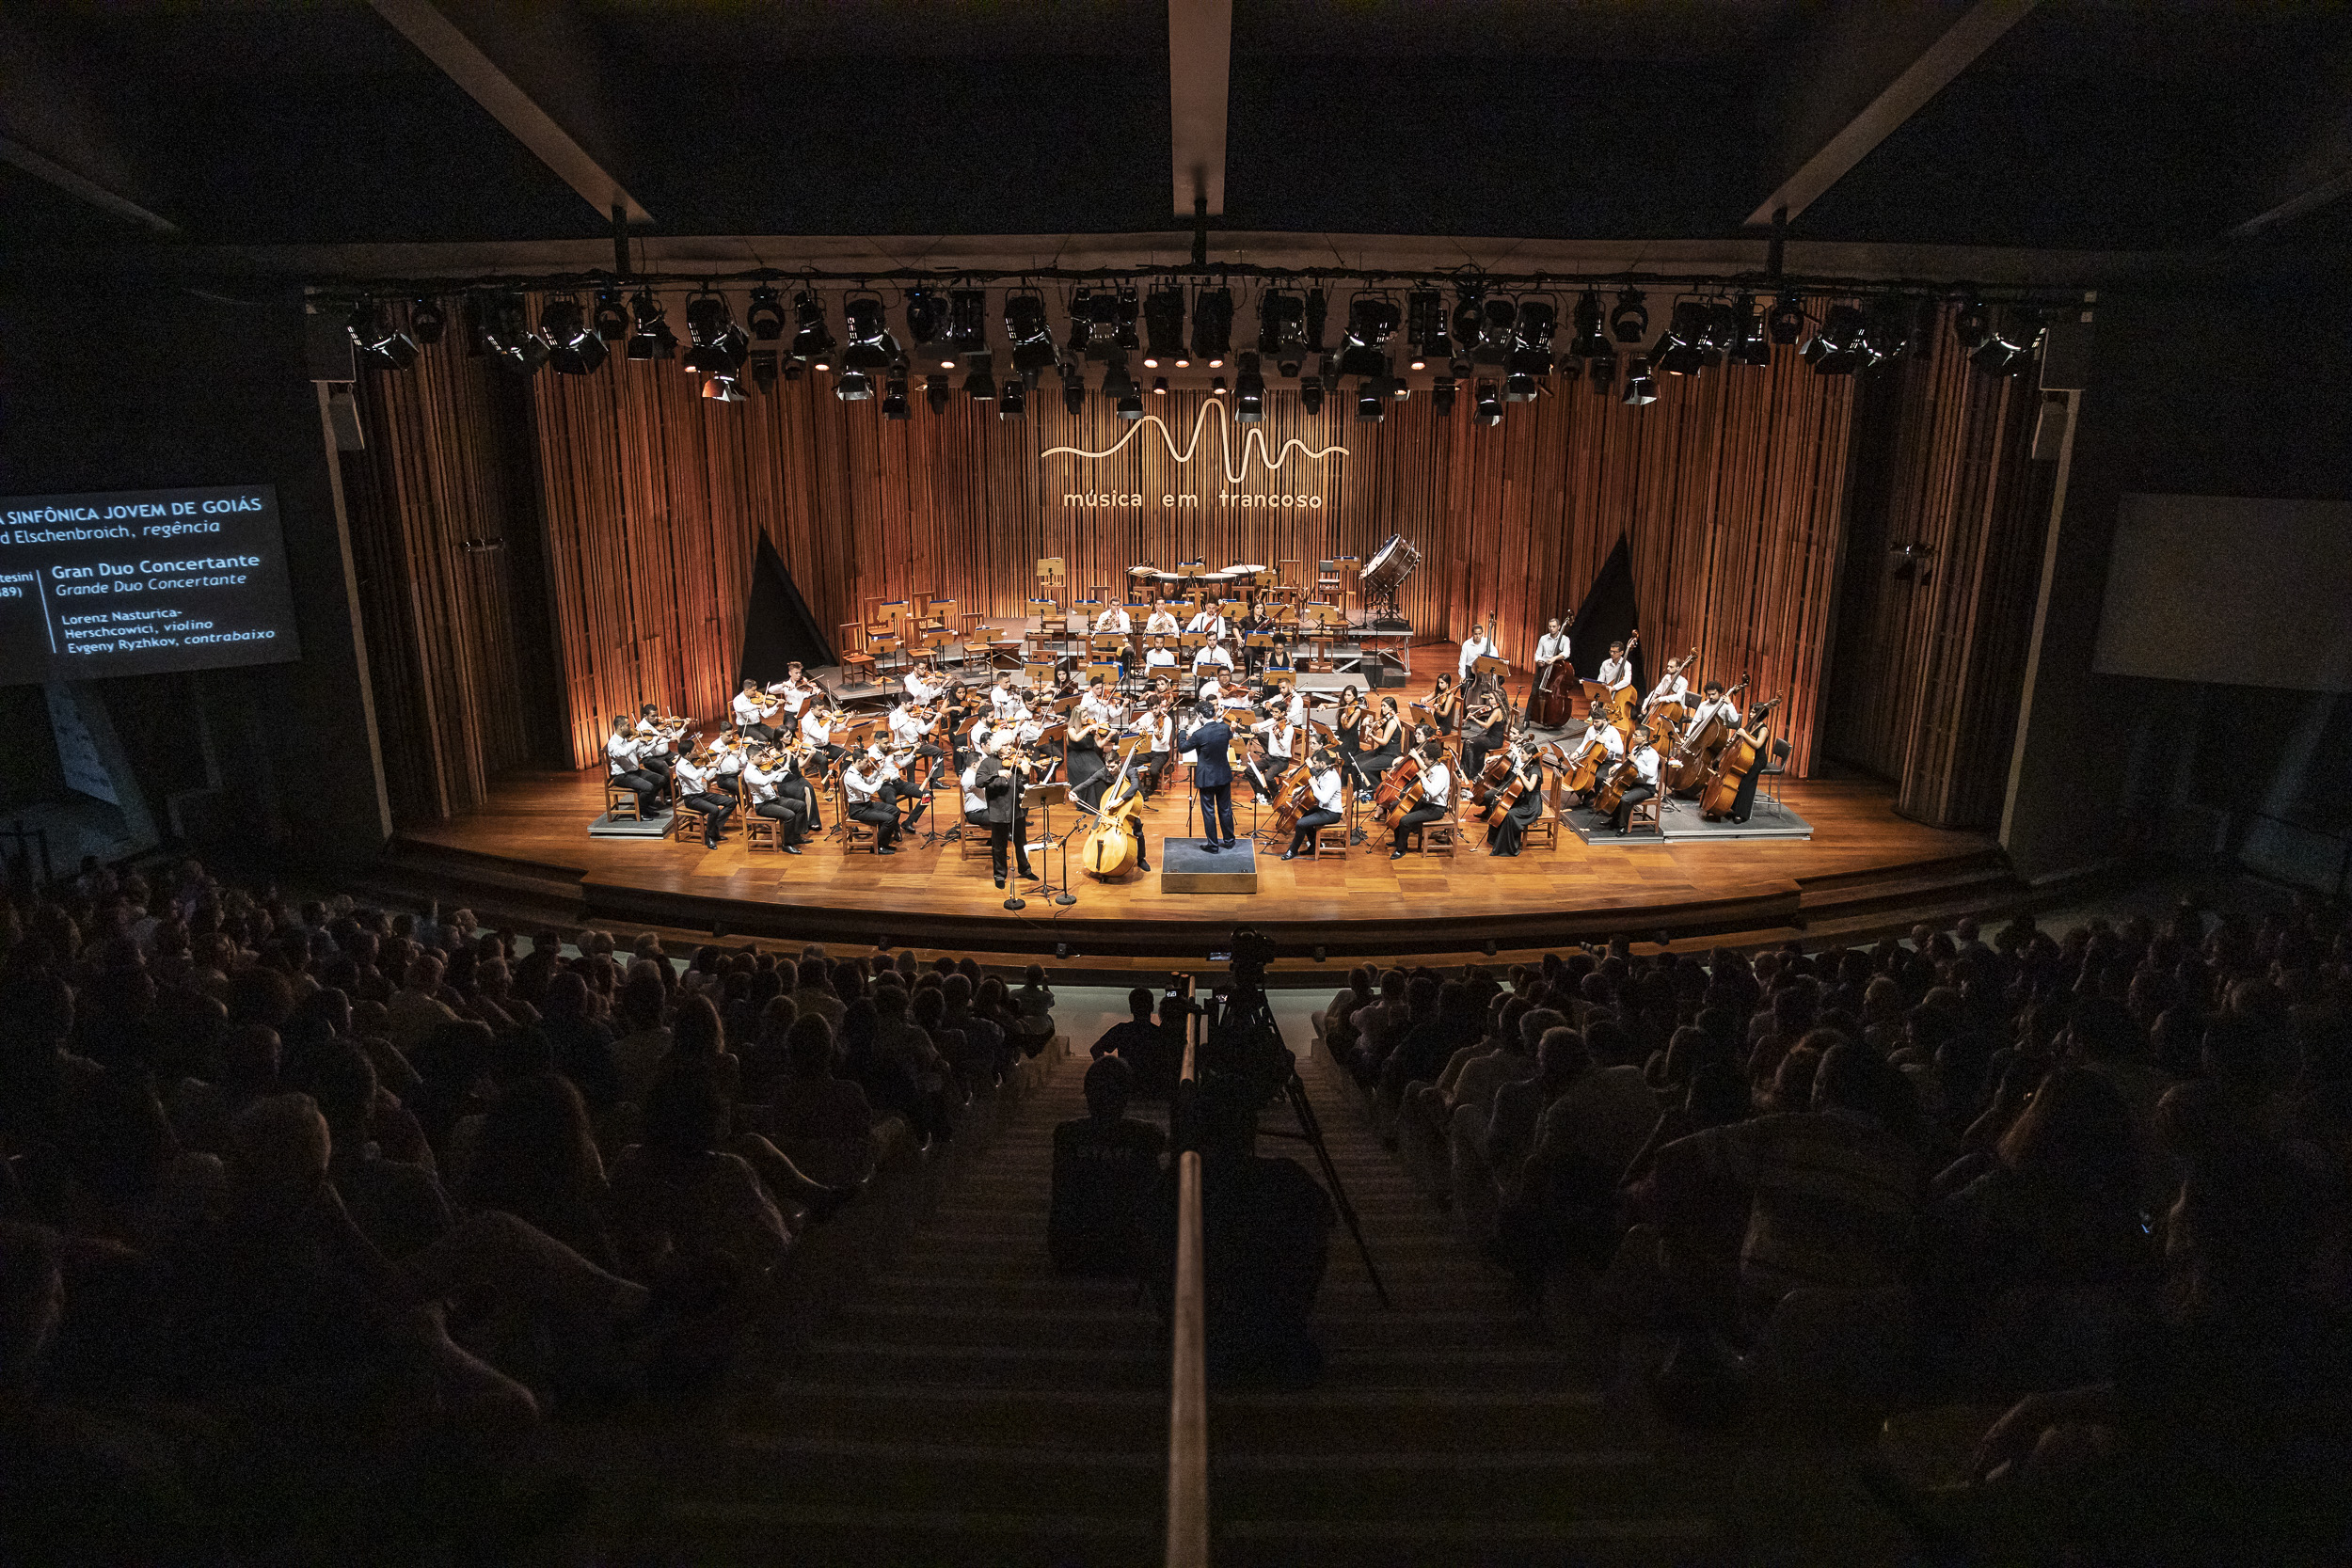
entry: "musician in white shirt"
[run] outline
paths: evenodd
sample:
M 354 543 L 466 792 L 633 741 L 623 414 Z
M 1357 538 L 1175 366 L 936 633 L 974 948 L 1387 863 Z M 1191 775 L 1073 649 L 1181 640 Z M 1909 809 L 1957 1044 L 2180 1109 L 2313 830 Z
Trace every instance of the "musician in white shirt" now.
M 1147 618 L 1144 629 L 1148 635 L 1164 636 L 1175 635 L 1181 629 L 1179 620 L 1164 604 L 1154 608 Z
M 914 704 L 911 701 L 898 704 L 891 709 L 887 723 L 887 731 L 894 750 L 901 752 L 911 751 L 929 764 L 929 769 L 934 777 L 944 759 L 943 751 L 928 737 L 932 721 L 916 711 Z
M 639 768 L 668 780 L 674 765 L 665 753 L 673 750 L 683 730 L 683 723 L 666 727 L 660 722 L 660 715 L 658 705 L 649 703 L 642 705 L 635 726 L 636 736 L 647 746 L 640 755 Z
M 650 821 L 658 815 L 660 799 L 667 785 L 664 777 L 639 766 L 648 743 L 636 734 L 628 716 L 615 715 L 605 748 L 609 781 L 635 793 L 641 818 Z
M 1392 837 L 1391 861 L 1405 856 L 1410 830 L 1445 816 L 1452 805 L 1454 778 L 1443 761 L 1444 746 L 1434 738 L 1422 748 L 1423 766 L 1417 782 L 1420 802 L 1405 813 L 1396 825 Z
M 1558 618 L 1548 620 L 1546 632 L 1537 641 L 1534 656 L 1536 666 L 1570 657 L 1570 639 Z
M 871 746 L 844 768 L 841 776 L 847 814 L 850 818 L 872 828 L 876 835 L 876 854 L 894 854 L 900 826 L 898 811 L 887 791 L 898 776 L 878 746 Z
M 1008 673 L 1000 676 L 989 694 L 993 716 L 1000 725 L 1009 721 L 1016 722 L 1029 717 L 1029 708 L 1022 696 L 1013 687 L 1011 674 Z
M 1222 612 L 1213 606 L 1204 604 L 1195 614 L 1184 628 L 1189 633 L 1207 633 L 1214 641 L 1221 642 L 1227 635 L 1227 624 Z
M 1205 672 L 1219 668 L 1230 672 L 1234 664 L 1232 657 L 1220 641 L 1202 643 L 1194 655 L 1193 668 L 1196 677 L 1201 677 Z M 1213 674 L 1208 678 L 1215 680 Z
M 1461 645 L 1457 665 L 1457 684 L 1467 682 L 1472 674 L 1477 660 L 1482 657 L 1499 657 L 1499 649 L 1483 624 L 1474 624 L 1470 636 Z
M 1315 752 L 1310 760 L 1308 780 L 1314 804 L 1298 820 L 1292 841 L 1280 858 L 1289 861 L 1311 847 L 1316 830 L 1338 823 L 1344 816 L 1344 784 L 1335 752 L 1327 748 Z
M 710 748 L 710 766 L 713 775 L 713 787 L 731 795 L 738 793 L 739 775 L 746 765 L 747 748 L 737 728 L 723 727 Z
M 1606 712 L 1596 703 L 1581 739 L 1568 758 L 1570 768 L 1597 749 L 1605 753 L 1597 761 L 1595 774 L 1596 787 L 1606 780 L 1625 752 L 1625 737 L 1607 719 Z
M 1138 725 L 1144 743 L 1144 749 L 1137 760 L 1139 785 L 1147 799 L 1157 787 L 1162 771 L 1168 763 L 1173 736 L 1173 718 L 1165 706 L 1147 710 L 1141 717 Z
M 754 761 L 745 766 L 741 779 L 749 797 L 749 808 L 752 814 L 776 821 L 778 840 L 787 853 L 800 855 L 799 844 L 807 832 L 806 815 L 802 798 L 807 788 L 804 781 L 794 781 L 798 790 L 787 793 L 787 765 L 780 762 L 772 772 Z
M 812 704 L 800 716 L 799 732 L 803 740 L 827 764 L 836 761 L 843 753 L 843 749 L 832 741 L 832 709 Z
M 1702 699 L 1692 713 L 1684 731 L 1684 738 L 1694 738 L 1702 733 L 1710 721 L 1719 718 L 1728 726 L 1737 729 L 1740 716 L 1737 703 L 1727 699 L 1720 681 L 1708 681 L 1702 687 Z
M 1164 644 L 1156 643 L 1146 652 L 1144 662 L 1148 679 L 1152 672 L 1161 670 L 1173 670 L 1177 662 L 1175 652 Z
M 1124 605 L 1113 604 L 1104 608 L 1094 619 L 1091 630 L 1098 635 L 1126 635 L 1132 631 L 1132 618 Z
M 805 678 L 802 662 L 795 660 L 789 662 L 786 678 L 769 689 L 771 694 L 779 698 L 787 715 L 797 721 L 805 706 L 817 693 L 816 686 Z
M 1627 833 L 1634 806 L 1657 796 L 1661 785 L 1661 759 L 1653 745 L 1650 732 L 1645 726 L 1636 728 L 1633 734 L 1630 760 L 1638 774 L 1636 781 L 1622 793 L 1613 820 L 1618 835 Z
M 735 810 L 736 800 L 731 795 L 719 793 L 714 786 L 716 768 L 707 762 L 699 763 L 691 756 L 681 756 L 674 767 L 681 803 L 702 814 L 704 818 L 704 846 L 707 850 L 715 848 L 719 835 L 728 816 Z
M 1634 683 L 1634 674 L 1629 654 L 1638 644 L 1638 634 L 1629 641 L 1612 641 L 1608 657 L 1593 678 L 1614 693 L 1630 689 Z
M 764 743 L 775 739 L 775 732 L 768 726 L 767 720 L 777 711 L 780 705 L 766 699 L 756 679 L 745 679 L 741 691 L 732 700 L 731 705 L 737 729 L 746 736 Z
M 1664 675 L 1643 700 L 1642 710 L 1644 715 L 1665 703 L 1687 704 L 1690 689 L 1689 684 L 1683 673 L 1687 661 L 1682 659 L 1669 660 Z
M 944 683 L 936 679 L 928 659 L 919 661 L 908 670 L 902 678 L 902 683 L 907 698 L 914 704 L 928 705 L 937 698 L 944 689 Z
M 1278 715 L 1248 725 L 1250 732 L 1264 737 L 1267 752 L 1281 763 L 1287 764 L 1294 760 L 1295 743 L 1298 736 L 1297 726 L 1285 715 Z

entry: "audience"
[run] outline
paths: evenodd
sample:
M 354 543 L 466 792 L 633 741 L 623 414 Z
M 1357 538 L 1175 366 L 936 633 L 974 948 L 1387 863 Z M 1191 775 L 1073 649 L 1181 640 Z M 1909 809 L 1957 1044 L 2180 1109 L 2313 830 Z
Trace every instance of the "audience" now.
M 1047 1229 L 1048 1249 L 1057 1273 L 1123 1276 L 1136 1273 L 1145 1263 L 1146 1221 L 1167 1139 L 1159 1129 L 1127 1115 L 1134 1073 L 1126 1060 L 1117 1054 L 1100 1055 L 1086 1071 L 1085 1087 L 1089 1116 L 1059 1124 L 1055 1131 L 1051 1199 Z

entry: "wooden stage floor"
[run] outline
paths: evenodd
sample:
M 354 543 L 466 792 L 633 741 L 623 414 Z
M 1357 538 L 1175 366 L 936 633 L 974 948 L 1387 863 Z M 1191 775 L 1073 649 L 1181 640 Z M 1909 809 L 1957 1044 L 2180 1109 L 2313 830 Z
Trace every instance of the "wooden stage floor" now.
M 1622 933 L 1640 939 L 1796 931 L 1828 908 L 1892 907 L 1895 898 L 2009 878 L 1989 837 L 1924 827 L 1895 816 L 1884 785 L 1856 781 L 1788 781 L 1787 802 L 1813 825 L 1812 839 L 1587 846 L 1563 832 L 1558 847 L 1502 860 L 1472 846 L 1452 860 L 1413 856 L 1391 863 L 1385 841 L 1362 845 L 1343 858 L 1279 860 L 1281 845 L 1258 848 L 1259 891 L 1252 895 L 1162 894 L 1157 872 L 1161 838 L 1185 833 L 1185 795 L 1173 793 L 1147 819 L 1155 872 L 1107 884 L 1089 881 L 1071 855 L 1077 902 L 1060 907 L 1027 894 L 1024 911 L 1004 911 L 986 859 L 963 859 L 954 843 L 878 858 L 816 839 L 800 857 L 746 850 L 739 829 L 707 853 L 697 841 L 590 839 L 586 829 L 601 808 L 599 774 L 514 775 L 500 784 L 487 809 L 400 834 L 387 859 L 458 895 L 529 914 L 825 942 L 888 940 L 922 947 L 1051 952 L 1058 941 L 1089 955 L 1204 955 L 1242 925 L 1254 926 L 1295 952 L 1324 945 L 1333 956 L 1543 948 Z

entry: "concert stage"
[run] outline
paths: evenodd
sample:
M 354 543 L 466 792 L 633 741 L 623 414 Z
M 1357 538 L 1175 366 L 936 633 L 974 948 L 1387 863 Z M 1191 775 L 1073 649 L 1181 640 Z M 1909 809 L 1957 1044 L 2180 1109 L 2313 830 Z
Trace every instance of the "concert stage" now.
M 1091 882 L 1070 853 L 1075 904 L 1058 907 L 1018 883 L 1028 907 L 1007 912 L 986 860 L 951 842 L 877 859 L 818 837 L 797 857 L 746 850 L 739 827 L 708 853 L 695 841 L 590 838 L 587 830 L 601 809 L 598 773 L 512 775 L 496 787 L 489 808 L 398 835 L 372 884 L 464 903 L 518 923 L 665 929 L 837 943 L 878 942 L 1005 955 L 1051 953 L 1059 942 L 1082 957 L 1203 958 L 1240 925 L 1255 926 L 1289 950 L 1391 956 L 1540 950 L 1613 935 L 1755 942 L 1878 934 L 1921 919 L 2018 907 L 2032 899 L 1985 836 L 1927 828 L 1896 816 L 1886 786 L 1865 781 L 1787 781 L 1786 800 L 1812 837 L 1584 844 L 1572 832 L 1510 860 L 1486 855 L 1480 829 L 1458 857 L 1390 860 L 1385 838 L 1370 839 L 1345 855 L 1281 862 L 1280 845 L 1258 847 L 1255 895 L 1163 892 L 1163 841 L 1189 832 L 1181 790 L 1145 816 L 1154 869 L 1112 885 Z M 1053 880 L 1064 880 L 1060 849 L 1050 851 Z

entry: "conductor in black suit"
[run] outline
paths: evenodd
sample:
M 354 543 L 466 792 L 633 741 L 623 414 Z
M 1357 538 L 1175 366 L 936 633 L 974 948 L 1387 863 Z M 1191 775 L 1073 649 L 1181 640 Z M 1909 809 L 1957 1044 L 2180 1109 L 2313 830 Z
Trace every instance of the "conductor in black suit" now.
M 1019 873 L 1023 878 L 1035 879 L 1026 853 L 1027 813 L 1022 800 L 1029 764 L 1013 760 L 1014 736 L 1009 727 L 974 769 L 974 785 L 982 792 L 985 802 L 982 817 L 990 829 L 993 878 L 996 888 L 1006 887 L 1009 846 L 1016 854 Z
M 1216 709 L 1207 710 L 1207 721 L 1180 737 L 1176 752 L 1195 752 L 1194 784 L 1202 809 L 1203 848 L 1213 850 L 1235 847 L 1232 800 L 1232 772 L 1229 749 L 1232 732 Z

